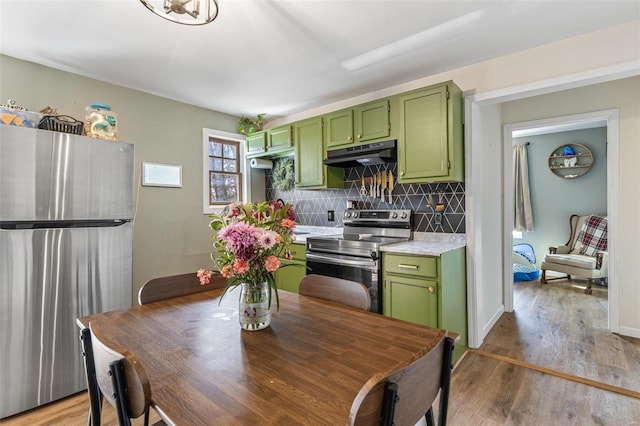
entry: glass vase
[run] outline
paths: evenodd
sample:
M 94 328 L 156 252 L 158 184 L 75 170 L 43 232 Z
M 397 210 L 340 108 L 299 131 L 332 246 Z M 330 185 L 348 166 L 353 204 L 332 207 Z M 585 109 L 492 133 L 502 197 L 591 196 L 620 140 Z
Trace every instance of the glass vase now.
M 271 313 L 269 305 L 269 287 L 267 281 L 259 283 L 242 283 L 239 304 L 239 322 L 243 330 L 254 331 L 261 330 L 268 327 L 271 321 Z

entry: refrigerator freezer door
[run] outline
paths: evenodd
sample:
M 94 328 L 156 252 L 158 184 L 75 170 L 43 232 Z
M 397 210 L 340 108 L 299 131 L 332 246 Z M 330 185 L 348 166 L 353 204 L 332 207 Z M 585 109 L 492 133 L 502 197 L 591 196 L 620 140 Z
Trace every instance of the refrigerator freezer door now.
M 130 308 L 132 298 L 132 222 L 127 222 L 119 226 L 111 227 L 56 229 L 0 230 L 0 341 L 3 347 L 0 351 L 0 386 L 2 390 L 0 401 L 0 419 L 86 389 L 86 384 L 78 329 L 75 323 L 76 318 L 98 312 Z
M 130 144 L 107 141 L 80 136 L 43 130 L 10 126 L 0 126 L 0 222 L 29 221 L 133 219 L 133 175 L 134 147 Z

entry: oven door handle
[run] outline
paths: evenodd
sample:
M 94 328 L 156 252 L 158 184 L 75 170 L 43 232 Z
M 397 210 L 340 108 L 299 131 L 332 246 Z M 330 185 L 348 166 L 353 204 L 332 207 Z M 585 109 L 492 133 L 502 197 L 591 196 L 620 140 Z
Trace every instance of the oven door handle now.
M 369 258 L 364 258 L 356 259 L 349 257 L 338 255 L 325 255 L 314 253 L 306 252 L 306 258 L 308 261 L 312 261 L 320 263 L 325 263 L 337 265 L 352 266 L 361 268 L 369 270 L 377 271 L 377 263 Z

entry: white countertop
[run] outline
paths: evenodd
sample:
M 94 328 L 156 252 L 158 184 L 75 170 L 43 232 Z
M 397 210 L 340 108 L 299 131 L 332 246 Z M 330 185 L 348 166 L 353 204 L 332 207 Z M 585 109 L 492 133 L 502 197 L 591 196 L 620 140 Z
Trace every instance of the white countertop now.
M 432 256 L 439 256 L 443 253 L 466 246 L 462 243 L 442 242 L 418 241 L 408 241 L 408 242 L 386 245 L 381 247 L 382 252 L 417 255 Z
M 431 233 L 414 232 L 413 236 L 413 240 L 401 243 L 386 245 L 381 247 L 381 252 L 433 256 L 439 256 L 444 253 L 453 250 L 466 246 L 466 234 Z
M 409 241 L 395 244 L 385 245 L 381 247 L 381 252 L 433 256 L 439 256 L 443 253 L 466 246 L 466 234 L 431 233 L 419 232 L 414 232 L 412 241 Z M 342 235 L 343 229 L 339 227 L 332 228 L 330 227 L 308 226 L 296 225 L 294 232 L 301 233 L 296 236 L 294 243 L 301 244 L 306 244 L 307 237 L 334 235 Z
M 466 246 L 467 236 L 464 234 L 448 234 L 437 232 L 413 232 L 413 240 L 395 244 L 391 244 L 381 247 L 380 251 L 389 253 L 412 254 L 423 256 L 439 256 L 443 253 Z

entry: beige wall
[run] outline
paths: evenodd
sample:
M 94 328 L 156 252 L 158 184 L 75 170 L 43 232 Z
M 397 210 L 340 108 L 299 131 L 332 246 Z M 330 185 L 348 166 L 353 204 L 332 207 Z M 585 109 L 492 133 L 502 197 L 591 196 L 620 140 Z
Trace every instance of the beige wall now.
M 83 120 L 85 105 L 96 102 L 109 104 L 118 115 L 119 141 L 135 144 L 137 211 L 134 224 L 133 269 L 134 304 L 139 286 L 152 277 L 188 272 L 211 264 L 209 257 L 211 246 L 209 238 L 208 219 L 202 212 L 202 129 L 207 128 L 235 132 L 238 117 L 223 114 L 83 77 L 0 55 L 0 99 L 3 104 L 10 97 L 28 109 L 37 111 L 48 105 L 56 107 L 58 112 Z M 140 166 L 143 161 L 182 165 L 183 188 L 140 187 Z

